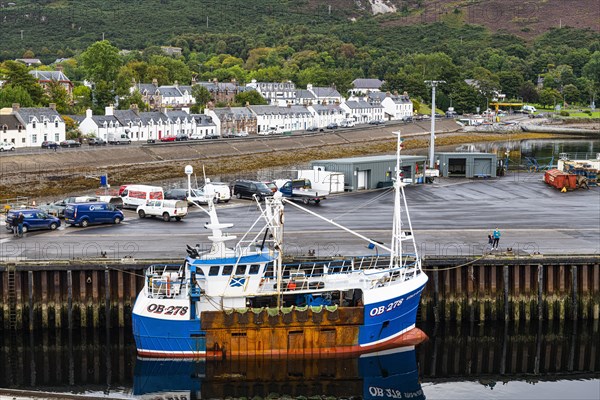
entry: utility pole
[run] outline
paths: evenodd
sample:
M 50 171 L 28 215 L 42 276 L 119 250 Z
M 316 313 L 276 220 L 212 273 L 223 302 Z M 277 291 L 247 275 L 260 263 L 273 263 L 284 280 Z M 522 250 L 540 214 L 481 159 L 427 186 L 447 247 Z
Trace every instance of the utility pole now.
M 429 163 L 429 168 L 434 170 L 434 153 L 435 131 L 435 115 L 436 117 L 435 108 L 435 98 L 436 88 L 438 84 L 442 84 L 447 82 L 442 80 L 438 81 L 434 80 L 426 80 L 425 84 L 432 87 L 432 96 L 431 119 L 431 131 L 430 140 Z

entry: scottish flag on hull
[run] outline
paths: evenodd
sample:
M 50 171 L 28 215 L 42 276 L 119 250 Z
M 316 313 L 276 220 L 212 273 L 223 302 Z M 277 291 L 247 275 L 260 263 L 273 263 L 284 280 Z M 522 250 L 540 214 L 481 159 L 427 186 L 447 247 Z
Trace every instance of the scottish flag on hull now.
M 237 277 L 233 276 L 229 284 L 230 287 L 243 287 L 245 284 L 246 277 Z

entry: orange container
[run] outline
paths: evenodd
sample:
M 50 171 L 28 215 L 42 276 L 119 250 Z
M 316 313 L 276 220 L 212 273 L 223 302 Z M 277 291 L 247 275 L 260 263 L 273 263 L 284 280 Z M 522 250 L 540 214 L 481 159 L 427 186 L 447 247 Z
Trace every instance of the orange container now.
M 573 190 L 577 188 L 577 176 L 574 174 L 569 174 L 564 172 L 557 169 L 547 170 L 544 177 L 545 182 L 550 185 L 558 189 L 566 188 L 568 190 Z

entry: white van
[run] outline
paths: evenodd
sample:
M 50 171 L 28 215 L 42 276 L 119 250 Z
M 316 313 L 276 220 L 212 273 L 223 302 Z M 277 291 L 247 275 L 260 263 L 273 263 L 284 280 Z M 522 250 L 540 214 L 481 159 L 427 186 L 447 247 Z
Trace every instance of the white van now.
M 535 107 L 530 105 L 523 105 L 522 107 L 522 111 L 528 113 L 533 113 L 537 111 Z
M 123 200 L 123 208 L 132 208 L 134 209 L 150 200 L 164 200 L 164 192 L 162 187 L 143 185 L 127 185 L 120 195 Z
M 347 120 L 343 120 L 340 124 L 340 127 L 354 127 L 355 125 L 354 121 L 353 120 L 345 119 Z
M 186 201 L 176 200 L 151 200 L 137 207 L 137 213 L 140 218 L 144 218 L 147 216 L 160 216 L 164 221 L 168 222 L 172 219 L 179 221 L 187 215 L 188 211 L 188 205 Z

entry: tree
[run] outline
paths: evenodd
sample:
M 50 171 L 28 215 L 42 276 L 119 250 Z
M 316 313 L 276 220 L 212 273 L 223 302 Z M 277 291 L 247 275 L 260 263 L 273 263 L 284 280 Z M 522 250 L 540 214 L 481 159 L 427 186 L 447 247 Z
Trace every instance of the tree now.
M 542 106 L 548 106 L 552 105 L 553 106 L 561 101 L 561 95 L 559 91 L 555 89 L 549 88 L 545 88 L 540 91 L 539 96 L 539 101 Z
M 207 88 L 199 84 L 195 84 L 197 85 L 192 86 L 192 94 L 198 107 L 201 112 L 207 103 L 211 100 L 211 94 Z
M 87 109 L 92 107 L 92 92 L 90 88 L 84 85 L 74 86 L 73 93 L 73 104 L 72 108 L 74 113 L 79 114 L 84 113 Z
M 240 106 L 245 106 L 246 104 L 253 105 L 264 105 L 268 104 L 266 100 L 255 90 L 248 90 L 240 93 L 235 96 L 235 102 Z
M 31 105 L 41 104 L 43 100 L 44 92 L 42 87 L 38 83 L 36 78 L 32 75 L 28 73 L 28 69 L 24 64 L 13 61 L 7 61 L 3 63 L 3 68 L 5 71 L 5 85 L 9 85 L 14 88 L 19 87 L 23 88 L 27 92 L 32 103 Z
M 63 114 L 68 112 L 69 102 L 70 101 L 68 92 L 59 82 L 55 81 L 51 81 L 47 86 L 47 94 L 49 103 L 55 103 L 57 112 Z
M 105 40 L 92 44 L 86 51 L 82 53 L 79 59 L 86 72 L 87 78 L 96 83 L 101 81 L 108 82 L 114 81 L 117 77 L 118 72 L 121 65 L 121 58 L 119 55 L 119 49 L 111 45 L 109 41 Z
M 537 103 L 539 99 L 539 95 L 534 84 L 530 81 L 524 81 L 519 88 L 518 92 L 520 96 L 524 102 L 530 102 Z
M 580 96 L 581 94 L 579 90 L 576 85 L 571 84 L 567 84 L 569 85 L 564 86 L 562 94 L 563 94 L 564 100 L 565 102 L 570 103 L 574 103 L 579 102 Z
M 31 98 L 28 92 L 21 86 L 4 85 L 0 90 L 0 108 L 11 107 L 13 103 L 17 103 L 24 107 L 33 107 L 35 104 Z
M 122 110 L 126 110 L 130 108 L 132 104 L 136 104 L 139 111 L 144 111 L 147 109 L 147 105 L 143 100 L 141 93 L 136 89 L 132 94 L 124 97 L 120 100 L 118 108 Z

